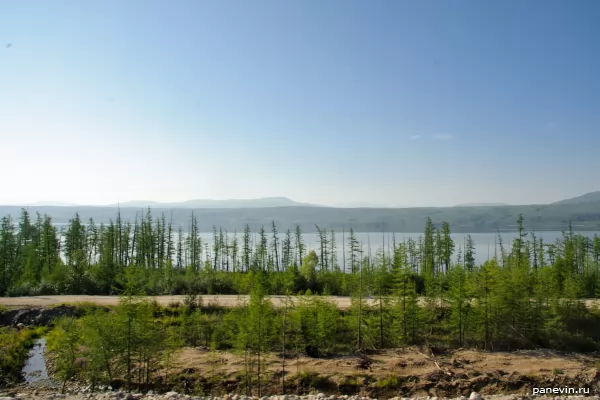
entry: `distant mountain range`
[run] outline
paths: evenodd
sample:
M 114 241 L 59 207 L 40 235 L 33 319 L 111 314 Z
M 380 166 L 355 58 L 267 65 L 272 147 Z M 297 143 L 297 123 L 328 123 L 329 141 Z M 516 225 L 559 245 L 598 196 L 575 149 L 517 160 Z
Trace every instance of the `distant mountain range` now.
M 310 207 L 333 208 L 364 208 L 383 209 L 406 208 L 387 205 L 361 202 L 343 202 L 335 204 L 333 207 L 321 205 L 298 202 L 285 197 L 265 197 L 254 199 L 228 199 L 224 200 L 202 199 L 191 200 L 180 202 L 159 202 L 148 200 L 143 200 L 129 201 L 117 204 L 113 204 L 106 206 L 85 206 L 66 202 L 50 201 L 41 201 L 20 205 L 34 207 L 44 206 L 61 207 L 108 207 L 135 208 L 184 209 L 231 209 L 283 207 Z M 550 205 L 577 205 L 600 202 L 600 191 L 595 191 L 579 196 L 550 203 Z M 460 204 L 453 207 L 506 207 L 511 205 L 505 203 L 489 202 L 475 202 Z
M 454 206 L 456 207 L 492 207 L 505 206 L 509 206 L 509 204 L 503 203 L 466 203 L 458 205 Z
M 574 205 L 591 203 L 600 202 L 600 191 L 593 191 L 595 192 L 590 192 L 583 195 L 572 198 L 559 201 L 550 204 L 557 205 Z
M 389 205 L 375 204 L 371 203 L 355 202 L 340 202 L 342 203 L 337 203 L 332 207 L 341 208 L 400 208 L 398 207 L 391 206 Z
M 164 203 L 153 201 L 131 201 L 110 205 L 110 207 L 124 207 L 145 208 L 149 207 L 154 208 L 189 208 L 193 209 L 200 208 L 255 208 L 278 207 L 291 207 L 295 206 L 314 207 L 325 207 L 325 206 L 303 203 L 294 201 L 286 197 L 267 197 L 255 199 L 231 199 L 223 200 L 201 199 L 191 200 L 182 202 Z
M 304 232 L 314 232 L 317 224 L 321 229 L 341 231 L 353 228 L 355 232 L 421 232 L 429 216 L 438 227 L 443 221 L 449 222 L 453 232 L 493 232 L 514 230 L 519 214 L 524 214 L 526 228 L 538 231 L 554 231 L 566 229 L 571 221 L 576 231 L 600 231 L 600 191 L 577 197 L 543 205 L 507 205 L 499 203 L 473 203 L 452 207 L 421 207 L 411 208 L 365 207 L 364 203 L 359 207 L 348 207 L 328 207 L 296 202 L 284 197 L 275 197 L 255 199 L 209 200 L 194 200 L 176 203 L 164 203 L 149 201 L 121 202 L 121 218 L 127 221 L 135 221 L 150 206 L 153 216 L 165 215 L 176 226 L 188 229 L 192 211 L 197 219 L 200 232 L 209 232 L 216 226 L 231 232 L 241 232 L 247 224 L 254 232 L 275 222 L 280 231 L 293 230 L 299 225 Z M 107 206 L 82 206 L 30 205 L 20 206 L 0 206 L 0 217 L 10 215 L 14 221 L 18 221 L 22 206 L 28 207 L 31 216 L 48 214 L 56 224 L 66 224 L 77 212 L 84 222 L 92 218 L 98 223 L 108 223 L 115 220 L 117 212 L 115 204 Z
M 192 211 L 198 222 L 199 232 L 211 232 L 215 226 L 230 232 L 242 232 L 247 224 L 253 233 L 270 226 L 274 221 L 279 232 L 292 231 L 298 226 L 306 233 L 315 232 L 317 226 L 328 231 L 332 229 L 338 232 L 352 228 L 356 232 L 422 232 L 427 217 L 431 217 L 435 226 L 440 226 L 443 221 L 449 222 L 453 233 L 465 233 L 514 231 L 519 214 L 524 216 L 526 229 L 538 231 L 558 231 L 568 229 L 570 220 L 575 231 L 600 231 L 600 201 L 577 204 L 564 204 L 476 207 L 364 208 L 348 208 L 301 206 L 260 207 L 250 208 L 175 208 L 156 206 L 150 207 L 153 219 L 163 215 L 177 228 L 189 229 Z M 37 213 L 50 215 L 56 225 L 64 225 L 78 213 L 81 220 L 87 222 L 91 218 L 97 223 L 109 224 L 117 220 L 117 208 L 108 206 L 75 206 L 71 207 L 49 206 L 30 206 L 27 211 L 35 220 Z M 147 213 L 138 203 L 138 207 L 120 207 L 120 217 L 125 221 L 134 222 Z M 23 206 L 0 206 L 0 217 L 11 216 L 14 222 L 19 221 Z

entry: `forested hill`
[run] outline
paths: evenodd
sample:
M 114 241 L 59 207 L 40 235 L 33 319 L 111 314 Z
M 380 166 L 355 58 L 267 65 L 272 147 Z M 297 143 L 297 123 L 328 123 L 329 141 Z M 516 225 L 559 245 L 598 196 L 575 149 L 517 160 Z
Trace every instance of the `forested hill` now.
M 315 224 L 324 229 L 334 229 L 338 231 L 352 227 L 355 232 L 380 232 L 384 230 L 388 232 L 420 232 L 429 216 L 437 226 L 443 221 L 449 222 L 454 232 L 461 233 L 491 232 L 513 230 L 519 214 L 524 214 L 527 229 L 539 231 L 547 230 L 554 231 L 566 229 L 571 220 L 574 229 L 579 231 L 600 230 L 600 201 L 583 204 L 564 204 L 513 206 L 426 208 L 340 208 L 318 207 L 283 207 L 216 209 L 152 208 L 151 212 L 154 218 L 164 213 L 167 221 L 171 220 L 174 225 L 181 225 L 186 231 L 193 212 L 198 221 L 199 230 L 205 232 L 212 231 L 213 226 L 221 227 L 229 232 L 242 231 L 247 223 L 252 231 L 256 231 L 263 225 L 269 227 L 274 220 L 280 230 L 294 229 L 298 224 L 304 232 L 316 232 Z M 66 223 L 78 212 L 82 220 L 86 221 L 93 218 L 96 223 L 108 222 L 116 219 L 117 211 L 116 207 L 98 207 L 84 206 L 68 207 L 46 206 L 32 206 L 27 208 L 34 217 L 36 213 L 49 215 L 55 223 Z M 121 207 L 121 219 L 133 222 L 137 215 L 146 214 L 147 209 Z M 10 215 L 14 220 L 18 219 L 22 206 L 0 206 L 0 217 Z
M 559 201 L 551 204 L 558 205 L 567 205 L 565 204 L 574 205 L 579 205 L 583 204 L 596 203 L 600 202 L 600 191 L 596 191 L 594 192 L 586 193 L 586 194 L 572 198 Z

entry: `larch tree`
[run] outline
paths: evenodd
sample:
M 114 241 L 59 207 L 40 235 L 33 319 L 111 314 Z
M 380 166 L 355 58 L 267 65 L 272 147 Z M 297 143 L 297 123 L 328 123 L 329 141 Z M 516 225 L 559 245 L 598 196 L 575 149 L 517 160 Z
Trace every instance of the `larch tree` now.
M 295 232 L 295 246 L 298 259 L 298 265 L 302 267 L 302 260 L 303 260 L 306 247 L 303 240 L 300 225 L 296 225 Z

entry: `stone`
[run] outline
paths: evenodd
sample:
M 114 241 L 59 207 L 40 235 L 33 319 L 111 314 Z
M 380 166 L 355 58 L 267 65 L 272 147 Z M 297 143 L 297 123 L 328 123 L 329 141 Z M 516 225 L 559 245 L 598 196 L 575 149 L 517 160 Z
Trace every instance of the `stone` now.
M 469 400 L 482 400 L 482 398 L 480 394 L 476 392 L 472 392 L 469 398 Z

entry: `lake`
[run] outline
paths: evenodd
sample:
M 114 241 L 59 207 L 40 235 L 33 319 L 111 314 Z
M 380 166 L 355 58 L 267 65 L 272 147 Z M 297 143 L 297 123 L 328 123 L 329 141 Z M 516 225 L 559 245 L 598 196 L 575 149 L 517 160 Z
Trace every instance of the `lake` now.
M 472 233 L 471 236 L 474 242 L 475 248 L 475 260 L 477 264 L 481 264 L 494 256 L 494 248 L 497 237 L 497 233 Z M 392 233 L 367 233 L 361 232 L 355 234 L 357 241 L 363 244 L 365 256 L 368 252 L 369 241 L 372 253 L 380 249 L 385 242 L 386 252 L 389 245 L 390 255 L 392 251 Z M 554 243 L 558 238 L 562 237 L 562 232 L 558 231 L 548 231 L 544 232 L 535 232 L 536 238 L 543 238 L 544 244 Z M 308 233 L 303 235 L 304 242 L 308 250 L 314 250 L 319 253 L 319 242 L 317 233 Z M 517 237 L 517 231 L 513 232 L 502 232 L 501 236 L 505 250 L 510 251 L 512 240 Z M 457 254 L 459 245 L 463 247 L 468 234 L 459 233 L 461 234 L 450 234 L 456 245 L 453 257 L 455 258 Z M 395 233 L 395 238 L 397 243 L 413 238 L 416 242 L 423 233 Z M 336 241 L 338 262 L 342 264 L 342 232 L 336 232 Z M 203 233 L 199 235 L 204 242 L 212 243 L 212 233 Z M 595 235 L 600 235 L 600 231 L 587 231 L 585 232 L 575 232 L 591 238 Z M 237 235 L 240 245 L 242 235 L 238 233 Z M 285 237 L 280 232 L 279 237 L 280 241 Z M 348 237 L 346 232 L 345 237 L 347 254 L 347 241 Z M 230 244 L 234 235 L 230 234 Z M 269 241 L 272 236 L 268 236 Z M 500 251 L 498 246 L 498 255 Z
M 497 233 L 471 233 L 475 248 L 475 260 L 478 265 L 483 263 L 494 256 L 494 248 L 497 243 Z M 355 232 L 356 240 L 363 245 L 364 255 L 368 255 L 369 243 L 373 254 L 385 244 L 385 248 L 392 252 L 392 233 Z M 544 244 L 555 243 L 557 239 L 562 237 L 562 231 L 540 231 L 535 233 L 537 239 L 543 238 Z M 319 254 L 319 246 L 318 233 L 304 233 L 302 236 L 307 249 L 314 250 Z M 512 242 L 517 235 L 517 231 L 504 231 L 500 233 L 506 251 L 510 251 Z M 459 246 L 464 247 L 468 233 L 450 234 L 455 243 L 454 259 L 456 258 Z M 395 233 L 395 238 L 397 243 L 407 240 L 411 238 L 417 242 L 422 233 Z M 342 260 L 342 232 L 335 232 L 338 262 L 341 266 Z M 212 245 L 212 232 L 202 232 L 198 234 L 203 242 Z M 600 231 L 575 231 L 574 232 L 591 238 L 595 235 L 600 235 Z M 236 233 L 240 246 L 242 242 L 242 233 Z M 281 243 L 285 236 L 285 233 L 279 232 L 278 236 Z M 60 229 L 68 224 L 57 223 L 56 226 Z M 234 236 L 233 232 L 229 233 L 230 244 Z M 346 231 L 344 236 L 346 248 L 348 236 Z M 253 232 L 254 241 L 258 236 L 257 232 Z M 268 241 L 273 237 L 267 232 Z M 174 242 L 178 233 L 174 232 Z M 497 251 L 499 255 L 499 245 Z

